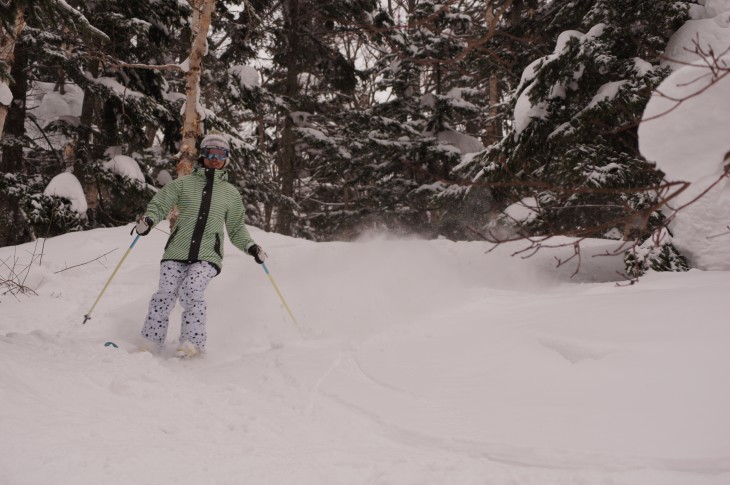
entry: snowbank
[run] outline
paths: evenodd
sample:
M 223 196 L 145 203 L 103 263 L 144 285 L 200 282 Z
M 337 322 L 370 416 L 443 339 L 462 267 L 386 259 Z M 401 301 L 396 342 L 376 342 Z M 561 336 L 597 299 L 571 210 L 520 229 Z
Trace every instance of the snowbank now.
M 491 244 L 475 242 L 370 239 L 352 243 L 313 243 L 251 229 L 254 239 L 268 251 L 270 270 L 301 326 L 293 325 L 264 272 L 246 255 L 228 246 L 225 268 L 208 289 L 209 353 L 202 360 L 185 362 L 172 359 L 181 311 L 173 312 L 170 342 L 162 356 L 131 353 L 156 281 L 166 235 L 156 230 L 136 244 L 86 325 L 80 323 L 131 240 L 128 227 L 69 234 L 45 241 L 42 261 L 31 268 L 28 280 L 39 296 L 0 297 L 0 483 L 154 484 L 448 484 L 517 483 L 522 484 L 723 485 L 730 482 L 730 389 L 726 384 L 730 358 L 725 296 L 730 290 L 730 272 L 651 274 L 634 286 L 617 287 L 613 281 L 622 259 L 597 256 L 610 249 L 607 241 L 588 241 L 579 269 L 575 260 L 557 269 L 555 257 L 567 259 L 572 248 L 542 251 L 528 258 L 510 256 L 524 245 L 503 245 L 490 252 Z M 0 261 L 32 254 L 36 244 L 0 249 Z M 104 348 L 105 341 L 115 341 L 122 349 Z
M 730 113 L 726 108 L 726 100 L 730 98 L 730 72 L 725 68 L 714 71 L 709 68 L 706 60 L 698 60 L 693 51 L 693 42 L 698 39 L 701 46 L 717 53 L 724 52 L 730 45 L 730 2 L 708 2 L 704 15 L 723 10 L 723 14 L 713 18 L 689 21 L 671 40 L 667 53 L 676 69 L 659 87 L 647 105 L 639 131 L 640 150 L 647 159 L 655 161 L 669 181 L 690 183 L 689 187 L 669 203 L 670 211 L 682 208 L 671 225 L 675 244 L 688 258 L 694 267 L 709 270 L 730 270 L 730 236 L 713 237 L 727 232 L 730 221 L 730 185 L 727 178 L 721 179 L 730 148 L 727 136 L 727 127 L 730 122 Z M 730 61 L 730 55 L 719 59 L 719 66 Z M 686 207 L 700 196 L 699 200 Z

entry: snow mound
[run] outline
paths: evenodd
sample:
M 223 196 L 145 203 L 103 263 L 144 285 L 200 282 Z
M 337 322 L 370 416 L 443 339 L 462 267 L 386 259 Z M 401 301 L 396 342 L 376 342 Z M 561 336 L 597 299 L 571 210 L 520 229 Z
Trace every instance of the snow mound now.
M 233 75 L 237 76 L 243 86 L 251 88 L 255 87 L 260 86 L 260 75 L 258 71 L 255 67 L 246 65 L 239 65 L 230 67 L 228 71 Z
M 726 235 L 730 221 L 730 185 L 727 178 L 721 178 L 727 166 L 730 147 L 727 137 L 727 127 L 730 123 L 730 112 L 725 108 L 726 100 L 730 98 L 730 76 L 727 69 L 711 70 L 712 61 L 700 58 L 693 52 L 692 41 L 698 41 L 703 48 L 719 53 L 726 51 L 730 45 L 730 2 L 706 2 L 704 19 L 690 21 L 673 36 L 666 54 L 673 61 L 668 63 L 677 69 L 663 82 L 652 96 L 645 110 L 639 130 L 639 142 L 641 153 L 648 159 L 656 162 L 669 181 L 690 183 L 689 187 L 669 202 L 670 210 L 680 209 L 671 226 L 674 236 L 674 242 L 694 267 L 707 270 L 730 270 L 730 244 Z M 726 55 L 718 60 L 718 66 L 727 65 L 730 56 Z M 707 18 L 721 10 L 723 15 Z
M 103 163 L 103 168 L 117 174 L 138 182 L 145 183 L 145 179 L 137 161 L 127 155 L 116 155 L 110 160 Z
M 71 172 L 64 172 L 57 175 L 50 181 L 43 194 L 47 196 L 54 196 L 66 198 L 71 202 L 71 209 L 83 216 L 87 212 L 88 206 L 83 189 L 78 179 Z

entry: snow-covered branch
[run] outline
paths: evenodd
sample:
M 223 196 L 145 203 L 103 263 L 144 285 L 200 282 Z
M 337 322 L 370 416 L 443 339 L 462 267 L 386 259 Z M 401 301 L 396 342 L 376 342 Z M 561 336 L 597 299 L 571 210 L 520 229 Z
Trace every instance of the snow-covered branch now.
M 106 44 L 112 42 L 108 35 L 92 25 L 84 15 L 70 5 L 64 0 L 54 0 L 54 3 L 65 13 L 74 19 L 79 25 L 82 31 Z

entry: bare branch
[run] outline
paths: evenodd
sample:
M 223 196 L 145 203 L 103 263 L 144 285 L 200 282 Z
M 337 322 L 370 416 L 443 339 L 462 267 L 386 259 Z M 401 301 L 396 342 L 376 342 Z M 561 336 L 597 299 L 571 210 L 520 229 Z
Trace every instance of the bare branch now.
M 729 225 L 725 227 L 729 230 L 726 232 L 725 232 L 709 236 L 705 237 L 708 239 L 711 239 L 727 235 L 730 235 L 730 225 Z
M 13 256 L 4 260 L 0 260 L 0 266 L 7 268 L 8 272 L 6 276 L 0 275 L 0 295 L 5 295 L 9 294 L 18 299 L 18 295 L 37 295 L 35 290 L 25 285 L 30 269 L 33 263 L 39 256 L 35 248 L 30 261 L 25 267 L 19 267 L 19 259 L 14 252 Z
M 55 273 L 53 274 L 57 274 L 65 271 L 71 269 L 91 263 L 100 259 L 108 255 L 117 250 L 117 248 L 114 249 L 95 258 L 91 260 L 71 266 L 68 266 L 61 270 L 53 272 Z

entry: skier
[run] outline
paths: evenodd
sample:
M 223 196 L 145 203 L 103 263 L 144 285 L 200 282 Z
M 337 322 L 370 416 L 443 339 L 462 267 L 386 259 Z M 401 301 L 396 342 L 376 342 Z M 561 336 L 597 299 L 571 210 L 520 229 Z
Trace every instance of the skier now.
M 149 234 L 154 225 L 166 218 L 171 209 L 177 205 L 179 216 L 165 247 L 161 263 L 159 289 L 151 298 L 147 315 L 141 333 L 144 340 L 140 350 L 157 353 L 161 350 L 166 338 L 170 314 L 178 297 L 183 308 L 180 341 L 176 356 L 184 358 L 194 357 L 204 352 L 206 341 L 206 307 L 204 292 L 210 281 L 221 271 L 223 256 L 223 236 L 225 227 L 231 241 L 236 247 L 254 257 L 257 263 L 263 264 L 267 256 L 263 249 L 253 241 L 245 224 L 245 211 L 240 194 L 234 186 L 227 182 L 227 174 L 223 169 L 228 165 L 230 148 L 226 137 L 217 131 L 207 135 L 201 142 L 199 164 L 190 175 L 181 177 L 163 187 L 151 200 L 144 215 L 137 220 L 135 231 L 142 236 Z

